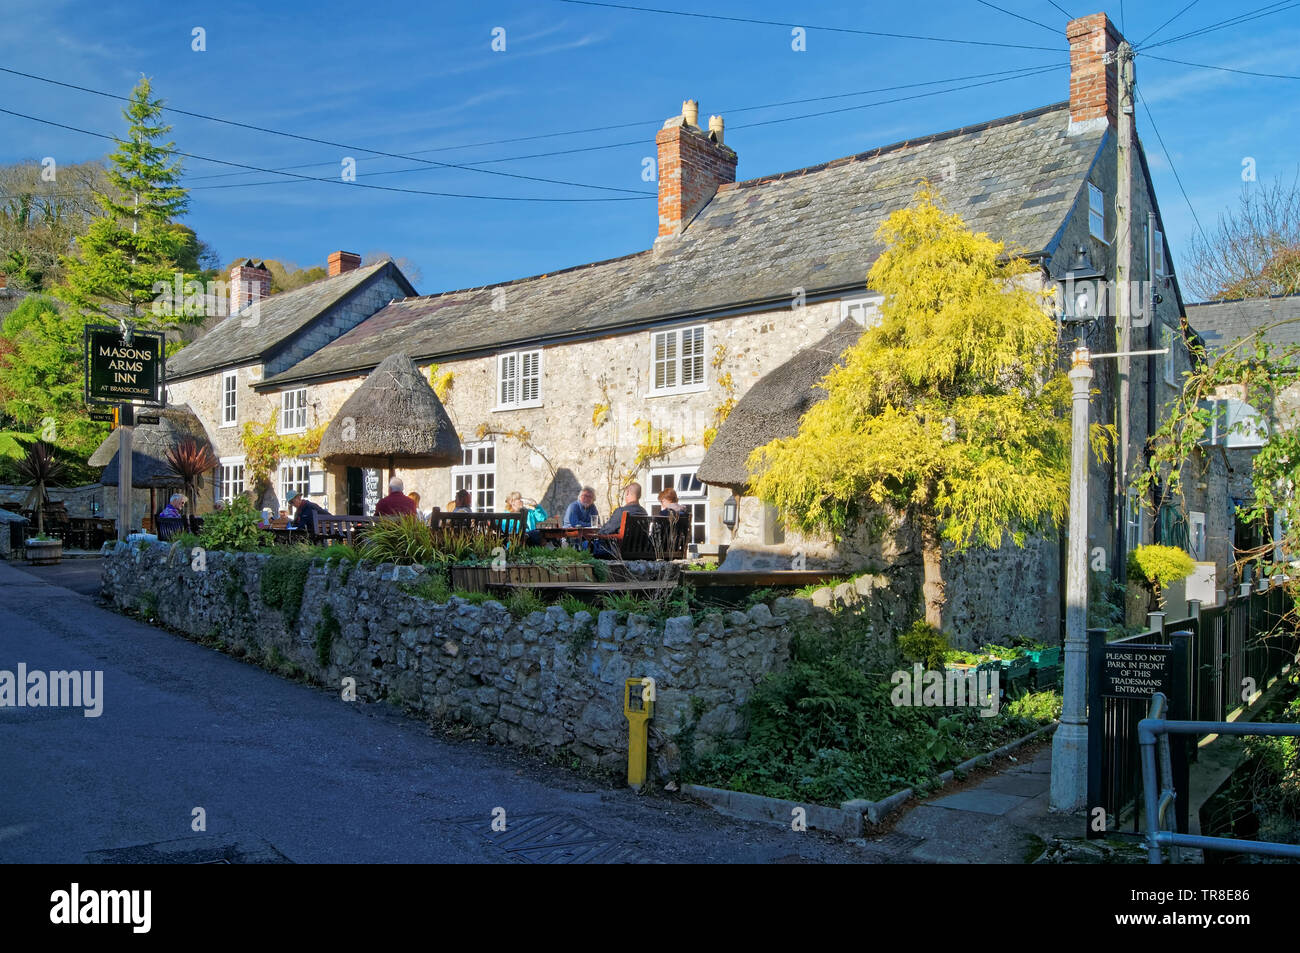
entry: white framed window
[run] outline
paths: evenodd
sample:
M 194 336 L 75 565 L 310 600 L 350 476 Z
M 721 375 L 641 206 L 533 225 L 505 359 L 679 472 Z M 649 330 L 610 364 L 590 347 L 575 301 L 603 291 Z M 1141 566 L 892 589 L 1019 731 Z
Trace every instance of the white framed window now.
M 881 320 L 880 305 L 884 296 L 871 296 L 840 300 L 840 312 L 841 320 L 850 319 L 854 320 L 865 328 L 877 327 Z
M 468 444 L 462 443 L 462 460 L 459 466 L 452 466 L 452 488 L 453 498 L 462 490 L 467 490 L 471 496 L 471 504 L 474 510 L 480 512 L 495 512 L 496 469 L 495 446 L 491 441 L 478 443 Z
M 1188 521 L 1190 554 L 1196 561 L 1206 561 L 1206 518 L 1204 512 L 1189 511 L 1188 516 Z
M 223 372 L 222 378 L 221 401 L 221 427 L 234 426 L 237 422 L 238 384 L 238 378 L 237 371 L 232 370 Z
M 1177 386 L 1176 371 L 1176 358 L 1175 337 L 1173 329 L 1166 325 L 1161 325 L 1161 347 L 1167 351 L 1162 357 L 1164 383 L 1171 386 Z
M 310 465 L 308 461 L 295 458 L 280 461 L 279 468 L 278 492 L 281 508 L 287 507 L 288 502 L 298 493 L 309 496 L 310 488 Z
M 1129 488 L 1126 495 L 1126 551 L 1131 552 L 1142 544 L 1144 533 L 1144 513 L 1139 495 L 1135 489 Z
M 1092 183 L 1088 183 L 1089 205 L 1089 228 L 1091 236 L 1105 242 L 1106 238 L 1105 192 Z
M 652 350 L 651 395 L 697 391 L 705 389 L 705 329 L 703 325 L 652 333 Z
M 1153 229 L 1152 248 L 1154 275 L 1160 279 L 1167 275 L 1163 232 L 1159 229 Z
M 307 428 L 307 410 L 306 387 L 281 392 L 282 404 L 278 430 L 279 433 L 295 433 L 304 432 Z
M 541 350 L 531 350 L 498 355 L 497 409 L 506 409 L 541 406 Z
M 245 457 L 220 457 L 214 488 L 214 502 L 227 502 L 243 494 L 245 489 Z
M 691 523 L 691 532 L 687 543 L 704 544 L 708 543 L 709 509 L 706 486 L 696 477 L 696 466 L 668 468 L 655 468 L 650 471 L 649 513 L 653 516 L 662 512 L 657 495 L 664 489 L 671 488 L 676 491 L 679 503 L 686 507 Z

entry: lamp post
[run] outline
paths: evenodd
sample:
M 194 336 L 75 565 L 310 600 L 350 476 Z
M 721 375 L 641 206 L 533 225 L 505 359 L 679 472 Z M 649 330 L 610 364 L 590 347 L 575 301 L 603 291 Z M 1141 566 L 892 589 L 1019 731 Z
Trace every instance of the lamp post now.
M 1073 812 L 1086 808 L 1088 733 L 1086 700 L 1088 675 L 1086 638 L 1088 582 L 1088 504 L 1089 402 L 1093 371 L 1091 364 L 1094 359 L 1160 354 L 1165 350 L 1092 354 L 1084 342 L 1085 326 L 1095 322 L 1105 308 L 1101 272 L 1093 267 L 1082 245 L 1077 249 L 1075 266 L 1065 276 L 1063 325 L 1076 328 L 1077 341 L 1068 375 L 1072 386 L 1072 426 L 1065 621 L 1066 627 L 1062 716 L 1053 740 L 1049 806 L 1052 811 Z M 1127 415 L 1128 407 L 1121 407 L 1118 412 Z

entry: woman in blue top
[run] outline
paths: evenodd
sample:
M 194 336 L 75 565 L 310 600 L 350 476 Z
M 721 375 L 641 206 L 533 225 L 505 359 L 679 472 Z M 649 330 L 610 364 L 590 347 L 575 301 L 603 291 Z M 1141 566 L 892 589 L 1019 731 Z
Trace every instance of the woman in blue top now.
M 512 513 L 519 513 L 525 517 L 524 537 L 528 545 L 537 546 L 542 544 L 542 537 L 537 527 L 548 518 L 547 512 L 535 501 L 531 499 L 526 499 L 517 491 L 513 491 L 506 497 L 506 507 Z

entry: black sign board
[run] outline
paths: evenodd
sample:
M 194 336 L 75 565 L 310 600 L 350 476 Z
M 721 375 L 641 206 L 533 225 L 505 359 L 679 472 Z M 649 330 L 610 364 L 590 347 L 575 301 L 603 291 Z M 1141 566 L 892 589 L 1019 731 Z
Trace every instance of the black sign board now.
M 108 422 L 112 423 L 114 420 L 114 414 L 110 411 L 105 412 L 101 411 L 91 411 L 88 416 L 91 420 L 101 422 Z
M 163 387 L 165 376 L 164 335 L 157 332 L 134 331 L 128 345 L 119 327 L 92 325 L 85 329 L 86 399 L 88 404 L 133 402 L 149 406 L 165 407 Z
M 1137 698 L 1148 699 L 1156 692 L 1170 692 L 1172 648 L 1168 646 L 1148 645 L 1120 646 L 1107 646 L 1103 654 L 1100 675 L 1100 692 L 1102 696 L 1120 698 Z
M 159 416 L 155 415 L 137 415 L 135 420 L 138 425 L 159 424 L 160 420 Z

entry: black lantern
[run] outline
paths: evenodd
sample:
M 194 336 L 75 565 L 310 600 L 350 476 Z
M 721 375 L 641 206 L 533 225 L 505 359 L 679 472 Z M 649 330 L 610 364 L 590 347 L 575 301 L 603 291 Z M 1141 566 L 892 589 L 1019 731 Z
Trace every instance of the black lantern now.
M 1105 307 L 1105 291 L 1104 274 L 1093 265 L 1085 247 L 1081 245 L 1076 248 L 1075 262 L 1062 280 L 1063 299 L 1061 320 L 1064 325 L 1074 325 L 1081 336 L 1084 326 L 1098 320 Z
M 725 501 L 724 500 L 722 522 L 729 530 L 733 530 L 737 523 L 737 516 L 738 502 L 733 492 Z

